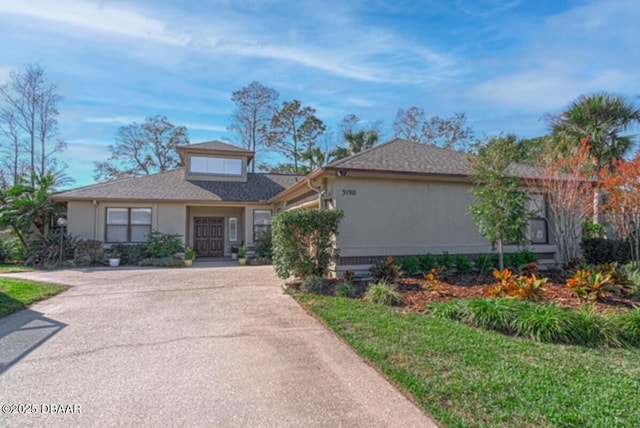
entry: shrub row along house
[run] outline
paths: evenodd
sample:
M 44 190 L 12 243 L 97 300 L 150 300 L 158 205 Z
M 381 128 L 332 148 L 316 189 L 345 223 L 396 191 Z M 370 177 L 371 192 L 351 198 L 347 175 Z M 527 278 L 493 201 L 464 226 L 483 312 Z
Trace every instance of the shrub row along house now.
M 269 231 L 272 214 L 293 209 L 340 209 L 345 213 L 336 242 L 341 254 L 335 263 L 339 271 L 364 269 L 390 255 L 398 256 L 451 253 L 472 255 L 492 252 L 492 247 L 482 237 L 467 208 L 472 202 L 469 155 L 399 139 L 395 139 L 316 170 L 306 176 L 249 173 L 247 167 L 253 157 L 252 152 L 218 141 L 189 145 L 178 148 L 184 167 L 171 171 L 142 177 L 122 179 L 63 192 L 52 196 L 57 201 L 66 202 L 69 233 L 84 239 L 103 240 L 107 245 L 118 242 L 144 242 L 151 230 L 182 235 L 186 245 L 195 247 L 200 257 L 223 257 L 230 254 L 232 246 L 246 245 L 252 247 L 260 233 Z M 547 222 L 543 218 L 531 220 L 529 235 L 532 250 L 543 260 L 554 259 L 557 249 L 549 235 Z M 511 173 L 522 178 L 535 178 L 535 169 L 515 164 Z M 544 197 L 534 194 L 530 201 L 537 210 L 544 210 Z

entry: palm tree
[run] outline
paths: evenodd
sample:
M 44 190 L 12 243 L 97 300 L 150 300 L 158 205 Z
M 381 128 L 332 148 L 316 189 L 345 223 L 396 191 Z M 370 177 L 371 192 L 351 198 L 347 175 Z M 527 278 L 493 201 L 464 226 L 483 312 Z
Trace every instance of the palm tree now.
M 349 156 L 371 148 L 377 144 L 379 139 L 379 132 L 375 131 L 368 131 L 363 130 L 355 132 L 344 132 L 344 138 L 347 145 L 346 147 L 337 147 L 331 154 L 334 159 L 337 160 L 345 158 Z
M 579 147 L 584 140 L 590 147 L 590 154 L 593 167 L 593 176 L 599 180 L 607 169 L 613 168 L 615 161 L 624 157 L 634 144 L 634 136 L 622 135 L 627 129 L 635 123 L 640 122 L 640 110 L 620 96 L 615 96 L 605 93 L 598 93 L 590 96 L 583 95 L 571 104 L 565 112 L 551 119 L 552 130 L 553 134 L 570 147 Z M 600 190 L 598 186 L 594 188 L 593 211 L 593 223 L 599 223 L 600 217 Z
M 61 214 L 63 207 L 49 198 L 54 189 L 56 181 L 60 178 L 53 174 L 48 174 L 42 177 L 33 174 L 30 180 L 34 183 L 33 187 L 23 178 L 13 187 L 0 192 L 0 227 L 10 227 L 21 241 L 23 245 L 27 248 L 32 235 L 45 236 L 48 232 L 52 220 Z

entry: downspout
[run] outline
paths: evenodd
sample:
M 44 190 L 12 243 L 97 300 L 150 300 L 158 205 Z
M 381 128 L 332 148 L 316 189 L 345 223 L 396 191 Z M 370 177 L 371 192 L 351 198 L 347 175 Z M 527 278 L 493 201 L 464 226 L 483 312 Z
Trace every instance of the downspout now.
M 320 188 L 314 187 L 312 184 L 311 179 L 308 179 L 307 182 L 308 187 L 312 190 L 318 194 L 318 198 L 319 204 L 320 209 L 323 209 L 322 202 L 322 196 L 323 196 L 325 192 Z

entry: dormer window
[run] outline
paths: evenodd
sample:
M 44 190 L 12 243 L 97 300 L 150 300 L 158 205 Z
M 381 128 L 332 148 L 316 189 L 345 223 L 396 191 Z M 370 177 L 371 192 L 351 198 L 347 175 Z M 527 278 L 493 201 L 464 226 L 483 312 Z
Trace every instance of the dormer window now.
M 202 156 L 190 156 L 190 172 L 196 174 L 209 174 L 224 175 L 239 176 L 243 175 L 243 163 L 242 159 L 234 158 L 208 157 Z

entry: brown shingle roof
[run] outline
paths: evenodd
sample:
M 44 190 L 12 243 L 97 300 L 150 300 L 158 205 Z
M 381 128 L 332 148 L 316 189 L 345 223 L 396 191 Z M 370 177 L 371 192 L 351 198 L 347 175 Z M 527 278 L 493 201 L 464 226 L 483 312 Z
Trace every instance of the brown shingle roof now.
M 395 139 L 388 142 L 329 164 L 326 168 L 333 169 L 349 169 L 388 172 L 446 175 L 469 176 L 472 156 L 468 154 L 400 139 Z M 511 168 L 513 175 L 525 178 L 532 178 L 536 176 L 536 169 L 525 165 L 515 164 Z
M 192 181 L 185 180 L 184 167 L 174 170 L 147 176 L 117 180 L 71 190 L 54 195 L 54 199 L 63 201 L 68 200 L 134 200 L 211 202 L 212 201 L 248 202 L 258 202 L 267 200 L 296 183 L 301 177 L 290 175 L 248 173 L 246 182 Z
M 237 146 L 219 141 L 218 140 L 206 142 L 201 143 L 191 144 L 179 147 L 179 149 L 200 149 L 216 151 L 222 151 L 238 153 L 253 154 L 253 152 Z

